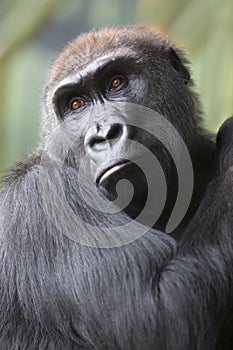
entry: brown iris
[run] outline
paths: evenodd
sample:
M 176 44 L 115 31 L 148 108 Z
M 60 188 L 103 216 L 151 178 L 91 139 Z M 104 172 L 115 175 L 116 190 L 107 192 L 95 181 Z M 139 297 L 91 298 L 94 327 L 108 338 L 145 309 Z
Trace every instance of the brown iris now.
M 71 104 L 71 108 L 74 110 L 76 110 L 84 106 L 85 105 L 84 101 L 79 99 L 74 99 L 76 100 L 73 100 Z
M 114 89 L 118 88 L 122 83 L 123 81 L 123 79 L 119 77 L 114 78 L 111 82 L 111 88 Z

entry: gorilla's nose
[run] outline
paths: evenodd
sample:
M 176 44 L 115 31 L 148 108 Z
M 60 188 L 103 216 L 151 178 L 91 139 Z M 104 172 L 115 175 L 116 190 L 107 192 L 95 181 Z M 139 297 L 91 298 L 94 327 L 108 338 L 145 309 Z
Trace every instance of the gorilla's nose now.
M 91 159 L 95 161 L 106 156 L 108 159 L 110 153 L 117 154 L 122 148 L 125 144 L 127 139 L 129 138 L 127 125 L 119 123 L 113 123 L 111 124 L 106 124 L 102 125 L 98 124 L 93 128 L 89 129 L 89 130 L 85 136 L 84 140 L 84 144 L 85 150 Z

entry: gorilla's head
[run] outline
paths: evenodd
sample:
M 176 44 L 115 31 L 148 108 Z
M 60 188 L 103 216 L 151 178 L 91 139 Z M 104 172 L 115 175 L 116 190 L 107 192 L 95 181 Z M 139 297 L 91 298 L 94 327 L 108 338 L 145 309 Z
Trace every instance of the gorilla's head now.
M 80 167 L 80 161 L 84 156 L 88 165 L 85 176 L 90 179 L 89 168 L 92 180 L 109 199 L 116 198 L 116 184 L 122 179 L 128 179 L 134 187 L 134 195 L 130 205 L 126 209 L 131 216 L 136 216 L 145 204 L 148 194 L 148 182 L 159 184 L 156 188 L 158 202 L 162 201 L 164 186 L 160 184 L 161 172 L 164 172 L 168 188 L 166 211 L 170 211 L 177 193 L 177 172 L 174 158 L 180 151 L 180 144 L 177 135 L 181 136 L 190 150 L 197 141 L 198 129 L 198 104 L 195 94 L 191 91 L 192 83 L 187 66 L 188 62 L 183 53 L 159 34 L 136 27 L 122 27 L 90 32 L 80 36 L 67 46 L 55 63 L 45 94 L 45 132 L 49 143 L 58 127 L 67 135 L 72 135 L 72 147 L 67 147 L 67 138 L 56 136 L 55 141 L 68 154 L 67 161 L 75 167 Z M 151 151 L 158 161 L 152 165 Z M 173 128 L 177 131 L 174 135 Z

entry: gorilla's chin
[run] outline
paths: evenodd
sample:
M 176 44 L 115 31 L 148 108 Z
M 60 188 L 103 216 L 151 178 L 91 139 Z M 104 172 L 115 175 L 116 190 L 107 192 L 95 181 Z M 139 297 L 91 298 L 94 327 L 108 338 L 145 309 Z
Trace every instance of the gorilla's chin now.
M 111 201 L 117 201 L 117 205 L 133 217 L 137 216 L 141 211 L 145 205 L 147 199 L 147 195 L 148 189 L 147 182 L 145 176 L 140 168 L 135 164 L 129 161 L 119 164 L 119 163 L 106 170 L 99 179 L 97 185 L 104 195 Z M 127 207 L 124 203 L 128 203 Z

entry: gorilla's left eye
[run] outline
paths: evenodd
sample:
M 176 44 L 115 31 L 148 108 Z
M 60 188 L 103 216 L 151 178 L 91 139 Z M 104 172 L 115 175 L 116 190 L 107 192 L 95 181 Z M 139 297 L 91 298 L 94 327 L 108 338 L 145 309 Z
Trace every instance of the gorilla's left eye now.
M 113 78 L 112 78 L 110 82 L 110 90 L 118 89 L 119 87 L 123 87 L 126 83 L 126 78 L 121 76 L 117 76 Z
M 85 102 L 84 101 L 80 99 L 75 98 L 71 100 L 71 109 L 74 110 L 80 109 L 81 107 L 85 106 Z

